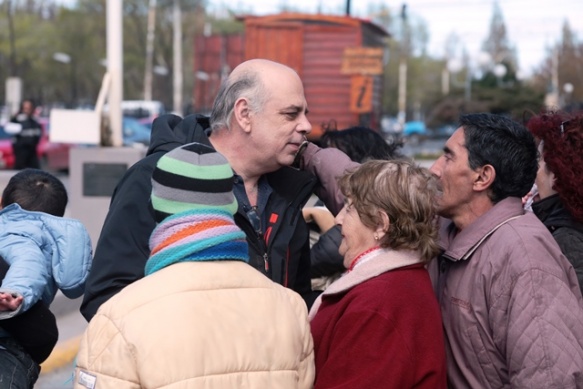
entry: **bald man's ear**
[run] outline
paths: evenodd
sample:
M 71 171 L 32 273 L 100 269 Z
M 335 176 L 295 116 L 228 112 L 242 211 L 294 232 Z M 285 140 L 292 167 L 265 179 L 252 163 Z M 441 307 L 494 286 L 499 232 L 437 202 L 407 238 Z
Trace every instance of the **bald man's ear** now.
M 489 164 L 487 164 L 475 170 L 476 174 L 474 181 L 474 191 L 481 191 L 488 190 L 492 185 L 494 181 L 496 176 L 496 172 L 493 166 Z
M 239 127 L 243 129 L 243 131 L 248 133 L 251 129 L 250 120 L 250 112 L 251 112 L 247 98 L 241 97 L 236 101 L 234 105 L 233 116 L 237 123 Z

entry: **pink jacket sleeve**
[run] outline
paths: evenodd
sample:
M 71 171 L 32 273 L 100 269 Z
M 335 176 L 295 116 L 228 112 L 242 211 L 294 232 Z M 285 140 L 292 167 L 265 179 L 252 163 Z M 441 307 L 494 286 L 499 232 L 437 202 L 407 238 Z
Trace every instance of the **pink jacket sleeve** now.
M 334 148 L 321 148 L 310 142 L 301 156 L 300 167 L 304 170 L 309 172 L 317 177 L 319 182 L 316 188 L 315 193 L 335 216 L 343 207 L 344 196 L 342 194 L 338 185 L 338 180 L 347 170 L 354 169 L 360 165 L 351 160 L 348 156 L 338 149 Z

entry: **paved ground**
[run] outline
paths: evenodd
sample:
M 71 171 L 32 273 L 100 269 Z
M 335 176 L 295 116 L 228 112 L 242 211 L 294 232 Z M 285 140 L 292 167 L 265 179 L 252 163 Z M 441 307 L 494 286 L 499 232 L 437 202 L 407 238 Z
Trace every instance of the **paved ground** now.
M 73 374 L 74 370 L 72 361 L 66 365 L 60 368 L 53 371 L 49 374 L 41 374 L 37 382 L 34 387 L 36 389 L 69 389 L 73 388 Z
M 72 379 L 74 359 L 77 353 L 80 337 L 87 325 L 86 321 L 79 312 L 79 307 L 81 303 L 81 299 L 72 300 L 68 299 L 59 293 L 51 306 L 51 309 L 57 318 L 57 323 L 59 330 L 59 342 L 49 357 L 42 365 L 41 375 L 35 385 L 35 389 L 48 389 L 71 388 L 73 387 Z

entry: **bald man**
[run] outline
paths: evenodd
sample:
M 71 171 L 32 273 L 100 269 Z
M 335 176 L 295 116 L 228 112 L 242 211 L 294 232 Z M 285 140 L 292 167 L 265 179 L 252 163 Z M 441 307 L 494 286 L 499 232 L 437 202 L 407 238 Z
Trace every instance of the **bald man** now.
M 300 211 L 316 188 L 323 197 L 326 193 L 313 175 L 290 167 L 312 127 L 307 116 L 308 108 L 301 80 L 294 70 L 282 64 L 262 59 L 253 59 L 245 62 L 236 67 L 222 85 L 215 100 L 210 119 L 201 115 L 193 115 L 183 118 L 173 115 L 160 116 L 153 124 L 150 146 L 146 157 L 130 168 L 116 188 L 96 249 L 92 269 L 89 276 L 81 312 L 88 321 L 93 317 L 100 305 L 129 284 L 144 276 L 144 266 L 149 254 L 148 239 L 155 226 L 154 215 L 149 199 L 152 172 L 157 161 L 163 154 L 183 144 L 194 142 L 210 145 L 226 157 L 235 172 L 235 193 L 239 206 L 235 221 L 246 234 L 249 245 L 250 264 L 275 282 L 292 289 L 302 295 L 309 308 L 317 295 L 310 287 L 309 231 Z M 337 152 L 338 166 L 346 166 L 351 161 L 343 154 Z M 335 198 L 333 208 L 340 202 Z M 320 151 L 311 149 L 310 155 Z

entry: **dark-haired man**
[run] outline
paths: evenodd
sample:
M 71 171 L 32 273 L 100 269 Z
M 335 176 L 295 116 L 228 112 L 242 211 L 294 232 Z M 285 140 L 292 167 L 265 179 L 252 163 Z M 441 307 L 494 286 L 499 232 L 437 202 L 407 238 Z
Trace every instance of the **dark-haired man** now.
M 521 199 L 531 188 L 537 172 L 537 151 L 533 137 L 523 126 L 505 117 L 489 114 L 462 115 L 460 126 L 447 142 L 443 154 L 430 169 L 439 180 L 441 192 L 436 200 L 439 215 L 450 220 L 443 222 L 441 240 L 443 254 L 431 263 L 430 270 L 443 315 L 448 363 L 448 380 L 451 388 L 583 388 L 583 317 L 582 298 L 575 273 L 548 231 L 533 214 L 524 212 Z

